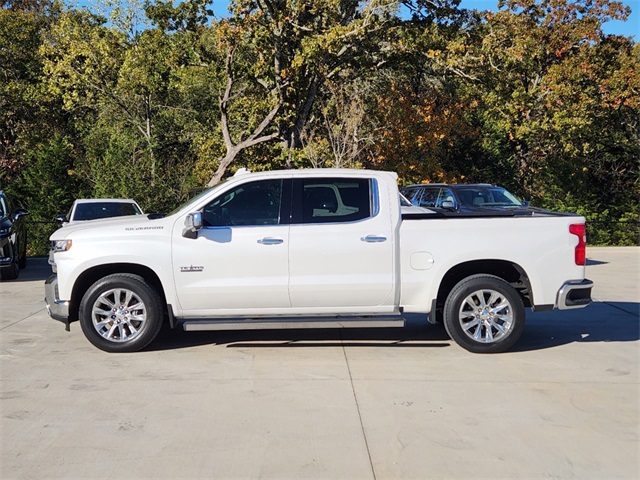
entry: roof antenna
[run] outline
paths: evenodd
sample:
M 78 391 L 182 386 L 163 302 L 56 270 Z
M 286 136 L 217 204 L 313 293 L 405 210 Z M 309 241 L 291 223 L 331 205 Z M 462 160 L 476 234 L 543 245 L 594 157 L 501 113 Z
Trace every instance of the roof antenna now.
M 243 168 L 240 168 L 235 172 L 234 177 L 237 176 L 243 175 L 249 173 L 251 173 L 251 171 L 246 168 L 242 167 Z

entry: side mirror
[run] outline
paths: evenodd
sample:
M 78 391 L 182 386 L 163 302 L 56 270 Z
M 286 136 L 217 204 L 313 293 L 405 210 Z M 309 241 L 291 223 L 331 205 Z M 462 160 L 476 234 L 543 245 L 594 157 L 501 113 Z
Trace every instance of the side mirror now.
M 186 238 L 196 239 L 198 235 L 198 231 L 203 227 L 203 223 L 202 212 L 191 212 L 185 219 L 185 228 L 183 229 L 182 236 Z
M 22 216 L 24 216 L 28 215 L 28 211 L 27 211 L 23 209 L 16 209 L 13 214 L 14 220 L 16 220 Z
M 522 201 L 521 204 L 522 202 L 522 206 L 526 207 L 530 207 L 530 202 L 528 201 Z
M 55 216 L 55 221 L 62 223 L 68 222 L 68 220 L 65 214 L 59 214 Z
M 441 208 L 454 210 L 455 208 L 455 204 L 453 201 L 447 200 L 445 201 L 443 201 L 441 205 Z

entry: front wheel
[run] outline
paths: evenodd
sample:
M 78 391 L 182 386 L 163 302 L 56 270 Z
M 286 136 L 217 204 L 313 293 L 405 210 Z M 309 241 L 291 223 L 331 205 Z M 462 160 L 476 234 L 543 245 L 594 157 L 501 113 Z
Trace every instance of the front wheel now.
M 24 239 L 24 245 L 23 250 L 20 256 L 19 255 L 18 263 L 19 269 L 23 269 L 26 268 L 27 260 L 27 241 L 28 240 Z
M 83 296 L 79 310 L 79 319 L 84 335 L 95 347 L 108 352 L 134 352 L 142 349 L 155 339 L 161 329 L 163 316 L 162 302 L 158 293 L 139 276 L 130 274 L 113 274 L 95 282 Z
M 525 320 L 525 312 L 522 300 L 515 289 L 505 281 L 497 277 L 488 275 L 475 275 L 460 281 L 451 291 L 447 298 L 444 308 L 444 324 L 447 332 L 454 341 L 467 350 L 476 353 L 499 353 L 508 350 L 519 338 L 523 332 Z

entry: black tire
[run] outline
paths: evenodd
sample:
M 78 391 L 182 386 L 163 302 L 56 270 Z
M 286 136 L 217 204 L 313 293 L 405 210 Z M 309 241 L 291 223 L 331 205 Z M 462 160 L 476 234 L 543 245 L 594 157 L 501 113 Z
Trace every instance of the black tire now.
M 10 264 L 10 265 L 5 267 L 0 270 L 0 275 L 3 280 L 13 280 L 18 278 L 19 274 L 19 265 L 18 261 L 14 258 Z
M 25 238 L 24 248 L 18 260 L 18 263 L 19 269 L 23 269 L 26 267 L 27 261 L 27 255 L 26 240 Z
M 135 352 L 144 348 L 155 339 L 161 329 L 163 321 L 163 307 L 161 298 L 157 291 L 146 283 L 142 277 L 131 274 L 112 274 L 97 281 L 89 288 L 83 297 L 79 309 L 79 319 L 84 335 L 96 347 L 107 352 Z
M 517 291 L 505 281 L 498 277 L 487 275 L 473 275 L 459 282 L 450 292 L 444 305 L 444 324 L 447 332 L 454 341 L 466 350 L 476 353 L 498 353 L 506 351 L 516 343 L 524 330 L 525 318 L 525 312 L 523 303 Z

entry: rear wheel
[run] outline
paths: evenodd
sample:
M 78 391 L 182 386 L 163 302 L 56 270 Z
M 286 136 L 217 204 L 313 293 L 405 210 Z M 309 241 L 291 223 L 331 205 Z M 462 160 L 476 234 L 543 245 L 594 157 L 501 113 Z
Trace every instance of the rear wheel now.
M 445 303 L 444 312 L 444 324 L 447 332 L 455 342 L 467 350 L 476 353 L 495 353 L 504 352 L 514 345 L 523 332 L 525 320 L 525 312 L 522 300 L 516 290 L 506 282 L 498 277 L 487 275 L 476 275 L 467 278 L 458 283 L 449 294 Z
M 79 319 L 84 334 L 91 343 L 100 349 L 109 352 L 133 352 L 141 350 L 154 340 L 162 327 L 163 311 L 160 295 L 139 276 L 130 274 L 112 274 L 94 283 L 84 295 L 79 308 Z

